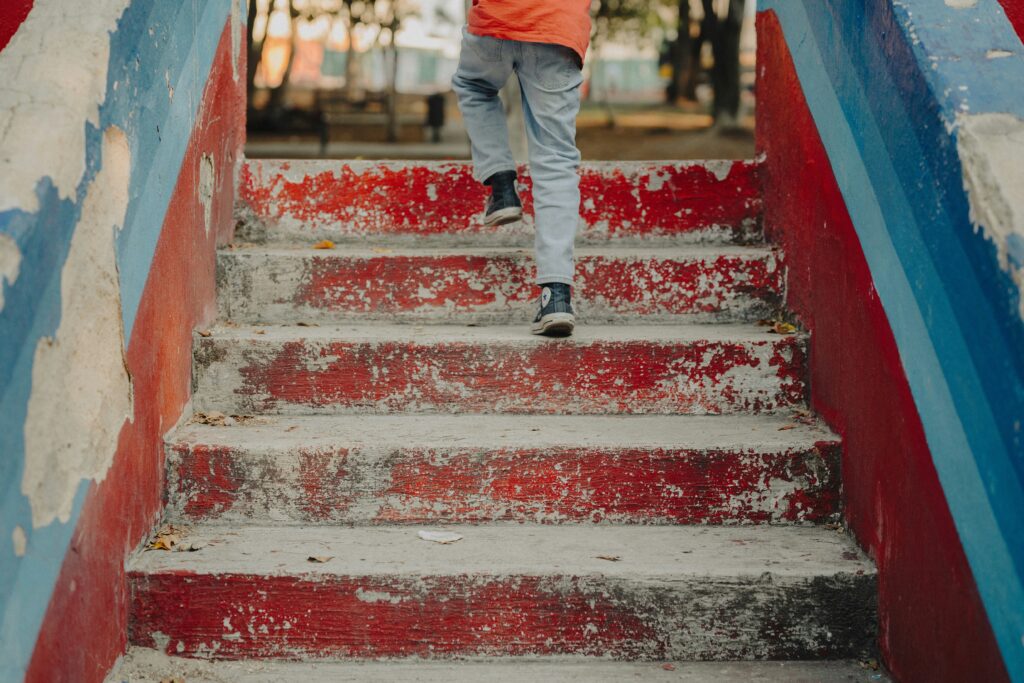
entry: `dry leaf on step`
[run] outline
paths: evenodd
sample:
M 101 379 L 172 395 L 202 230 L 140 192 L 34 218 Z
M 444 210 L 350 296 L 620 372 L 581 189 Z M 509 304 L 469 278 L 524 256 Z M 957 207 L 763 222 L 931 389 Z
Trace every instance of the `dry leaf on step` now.
M 315 563 L 325 563 L 333 559 L 333 556 L 309 556 L 307 559 L 308 562 Z
M 327 250 L 334 249 L 335 245 L 332 241 L 328 240 L 324 240 L 313 245 L 313 249 L 323 250 Z
M 613 555 L 600 555 L 595 557 L 598 559 L 614 562 L 617 562 L 621 560 L 621 556 Z
M 777 334 L 784 335 L 793 335 L 797 331 L 795 326 L 789 323 L 781 321 L 777 321 L 772 325 L 771 331 Z

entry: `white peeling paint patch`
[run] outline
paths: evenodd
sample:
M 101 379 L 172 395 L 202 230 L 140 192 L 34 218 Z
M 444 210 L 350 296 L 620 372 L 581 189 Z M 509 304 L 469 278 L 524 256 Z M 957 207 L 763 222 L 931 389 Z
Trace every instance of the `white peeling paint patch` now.
M 27 538 L 24 529 L 19 525 L 14 527 L 12 534 L 12 543 L 15 556 L 22 557 L 25 555 L 27 547 Z
M 199 199 L 204 211 L 204 223 L 206 234 L 209 235 L 211 224 L 213 195 L 215 188 L 215 162 L 214 157 L 210 154 L 204 154 L 201 158 L 199 168 L 199 184 L 198 189 Z
M 1014 53 L 1008 50 L 1000 49 L 991 49 L 986 52 L 986 58 L 991 60 L 992 59 L 999 59 L 1009 57 L 1013 55 Z
M 4 283 L 13 284 L 19 275 L 21 256 L 20 250 L 11 236 L 0 234 L 0 312 L 4 307 Z
M 979 0 L 945 0 L 945 4 L 949 7 L 957 9 L 967 9 L 972 8 L 976 6 Z
M 102 481 L 112 461 L 122 425 L 131 417 L 133 403 L 131 382 L 125 363 L 120 293 L 114 242 L 115 231 L 122 225 L 128 202 L 130 151 L 123 131 L 112 127 L 104 133 L 101 169 L 88 189 L 61 276 L 62 318 L 55 337 L 42 339 L 36 347 L 32 378 L 32 387 L 25 425 L 25 467 L 21 489 L 30 501 L 34 527 L 46 526 L 57 519 L 65 522 L 69 519 L 75 494 L 82 478 Z
M 965 186 L 969 201 L 971 221 L 996 247 L 1000 267 L 1012 277 L 1020 292 L 1024 292 L 1024 166 L 1020 161 L 1024 156 L 1024 120 L 1008 114 L 963 114 L 958 117 L 958 146 Z M 1024 297 L 1021 298 L 1020 316 L 1024 319 Z
M 0 55 L 0 138 L 0 211 L 16 208 L 32 213 L 39 209 L 35 189 L 39 179 L 50 176 L 61 198 L 73 197 L 85 170 L 85 121 L 98 125 L 98 108 L 106 93 L 109 52 L 109 35 L 130 0 L 92 0 L 88 2 L 69 2 L 65 0 L 36 0 L 26 20 Z

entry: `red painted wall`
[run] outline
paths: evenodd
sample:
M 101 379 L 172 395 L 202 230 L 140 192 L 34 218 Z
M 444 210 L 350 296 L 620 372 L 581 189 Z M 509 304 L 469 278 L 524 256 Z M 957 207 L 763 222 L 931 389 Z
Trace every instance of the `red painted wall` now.
M 128 599 L 124 568 L 126 556 L 144 540 L 158 520 L 162 506 L 164 466 L 163 435 L 176 424 L 190 395 L 192 329 L 215 319 L 215 243 L 225 243 L 232 233 L 233 170 L 244 139 L 245 96 L 244 80 L 232 80 L 230 21 L 222 34 L 193 133 L 166 216 L 126 355 L 134 389 L 134 419 L 121 430 L 118 451 L 104 481 L 90 488 L 36 644 L 25 681 L 83 683 L 101 681 L 126 646 Z M 203 154 L 213 154 L 216 166 L 210 233 L 206 233 L 198 189 L 200 160 Z
M 0 7 L 0 52 L 4 49 L 19 27 L 25 20 L 34 3 L 34 0 L 3 0 L 3 4 Z
M 827 156 L 807 106 L 776 15 L 765 12 L 758 18 L 758 148 L 767 155 L 763 170 L 766 234 L 784 248 L 789 275 L 788 305 L 811 331 L 810 370 L 812 405 L 844 439 L 843 476 L 845 513 L 849 526 L 879 568 L 879 645 L 885 662 L 897 680 L 938 682 L 1005 681 L 1007 675 L 945 500 L 888 322 Z
M 1000 3 L 1019 37 L 1024 43 L 1024 0 L 999 0 Z

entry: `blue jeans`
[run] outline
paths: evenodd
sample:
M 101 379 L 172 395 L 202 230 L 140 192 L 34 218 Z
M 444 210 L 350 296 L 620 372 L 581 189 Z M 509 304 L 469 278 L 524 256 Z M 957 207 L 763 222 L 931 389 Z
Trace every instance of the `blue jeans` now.
M 557 282 L 572 285 L 574 272 L 574 242 L 580 219 L 579 165 L 580 155 L 575 143 L 576 119 L 580 106 L 580 89 L 583 79 L 578 55 L 570 48 L 551 44 L 531 43 L 477 36 L 464 29 L 462 53 L 453 84 L 471 141 L 475 178 L 482 182 L 495 173 L 516 169 L 509 143 L 505 111 L 497 94 L 513 72 L 519 77 L 527 133 L 534 200 L 536 276 L 538 285 Z

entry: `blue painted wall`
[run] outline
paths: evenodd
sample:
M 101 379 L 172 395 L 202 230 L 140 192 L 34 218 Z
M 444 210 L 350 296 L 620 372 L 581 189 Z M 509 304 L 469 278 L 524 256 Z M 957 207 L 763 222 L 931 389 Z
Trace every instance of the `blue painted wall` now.
M 877 0 L 856 3 L 837 0 L 763 0 L 759 8 L 771 10 L 778 16 L 804 92 L 849 211 L 896 341 L 949 508 L 1011 678 L 1024 682 L 1024 386 L 1024 325 L 1019 312 L 1021 292 L 998 262 L 996 246 L 972 225 L 958 147 L 958 114 L 1007 113 L 1024 120 L 1024 49 L 997 0 L 981 0 L 973 7 L 958 10 L 935 0 Z M 1007 58 L 991 59 L 987 51 L 1008 46 L 1016 52 Z
M 111 35 L 106 96 L 100 110 L 99 127 L 82 120 L 86 133 L 86 169 L 73 198 L 61 200 L 48 177 L 38 179 L 39 210 L 31 214 L 15 210 L 0 213 L 0 232 L 13 238 L 21 252 L 20 274 L 13 284 L 3 284 L 4 305 L 0 313 L 0 583 L 0 681 L 22 679 L 88 487 L 88 481 L 81 481 L 71 520 L 33 530 L 29 502 L 20 490 L 24 464 L 24 424 L 30 394 L 34 353 L 40 339 L 54 335 L 61 321 L 61 274 L 87 187 L 101 168 L 102 131 L 113 125 L 125 131 L 131 150 L 130 200 L 124 225 L 116 240 L 126 345 L 131 337 L 135 314 L 145 286 L 165 214 L 176 183 L 217 46 L 231 13 L 231 2 L 238 2 L 238 17 L 244 26 L 245 0 L 193 0 L 189 2 L 131 1 Z M 27 554 L 17 558 L 9 549 L 14 527 L 19 526 L 28 534 Z

